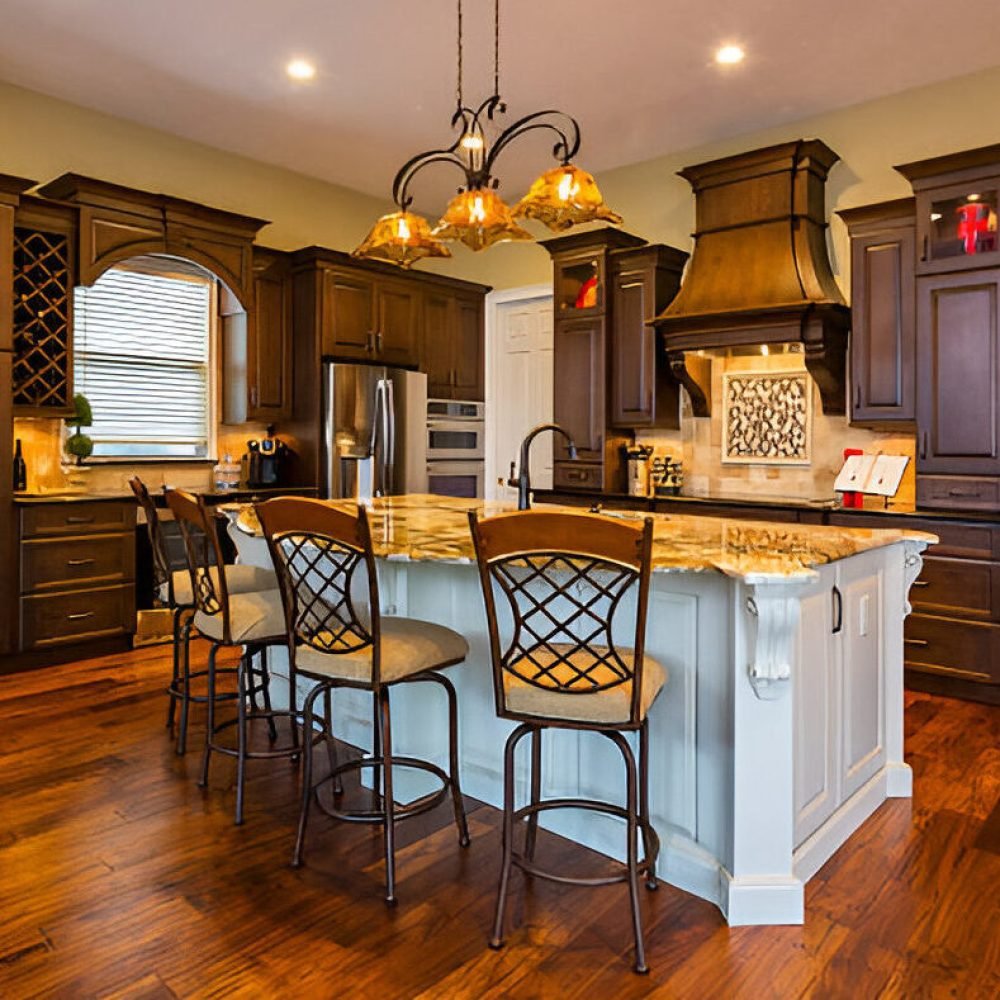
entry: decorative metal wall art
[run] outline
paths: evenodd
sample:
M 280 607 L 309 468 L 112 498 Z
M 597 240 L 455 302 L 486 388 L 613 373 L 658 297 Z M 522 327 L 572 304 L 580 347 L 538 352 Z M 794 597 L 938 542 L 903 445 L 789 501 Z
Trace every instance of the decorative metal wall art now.
M 751 372 L 723 374 L 723 463 L 809 465 L 811 458 L 811 379 L 805 371 L 787 372 Z

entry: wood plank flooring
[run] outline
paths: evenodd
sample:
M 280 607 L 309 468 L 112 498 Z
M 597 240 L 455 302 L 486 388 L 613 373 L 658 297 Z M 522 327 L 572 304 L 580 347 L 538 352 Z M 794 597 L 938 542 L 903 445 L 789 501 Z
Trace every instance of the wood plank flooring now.
M 389 911 L 381 901 L 381 840 L 377 830 L 313 819 L 304 869 L 288 867 L 296 813 L 295 770 L 285 761 L 251 764 L 246 826 L 233 827 L 233 761 L 217 757 L 208 791 L 195 787 L 202 719 L 197 715 L 188 756 L 177 758 L 164 722 L 168 651 L 161 647 L 0 679 L 0 994 L 1 998 L 326 997 L 454 997 L 887 998 L 1000 997 L 1000 708 L 913 693 L 907 695 L 907 757 L 915 771 L 915 798 L 887 802 L 808 885 L 803 927 L 729 928 L 713 906 L 666 885 L 643 899 L 651 975 L 639 978 L 630 971 L 630 928 L 624 888 L 575 889 L 513 877 L 508 946 L 498 954 L 487 949 L 499 850 L 499 814 L 490 807 L 469 801 L 472 847 L 460 850 L 448 806 L 399 827 L 399 907 Z M 600 860 L 553 836 L 540 837 L 540 859 L 576 867 Z

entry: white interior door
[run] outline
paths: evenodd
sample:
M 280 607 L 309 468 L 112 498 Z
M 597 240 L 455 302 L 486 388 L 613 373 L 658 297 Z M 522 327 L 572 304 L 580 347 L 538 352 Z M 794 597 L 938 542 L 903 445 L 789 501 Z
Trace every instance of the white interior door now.
M 519 446 L 526 433 L 535 425 L 553 420 L 553 329 L 551 288 L 533 288 L 493 293 L 488 312 L 491 321 L 487 330 L 488 352 L 486 431 L 487 457 L 486 497 L 496 499 L 516 499 L 516 490 L 497 483 L 510 477 L 510 462 L 517 462 Z M 531 481 L 534 488 L 552 488 L 552 454 L 551 441 L 544 439 L 531 449 Z

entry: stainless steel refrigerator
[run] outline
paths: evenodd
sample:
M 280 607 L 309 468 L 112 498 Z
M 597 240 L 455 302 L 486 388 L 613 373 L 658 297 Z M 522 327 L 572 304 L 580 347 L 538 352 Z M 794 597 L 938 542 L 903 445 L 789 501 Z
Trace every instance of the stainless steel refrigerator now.
M 426 456 L 427 391 L 425 374 L 378 365 L 323 362 L 323 381 L 324 446 L 323 455 L 323 496 L 330 498 L 354 497 L 360 499 L 394 494 L 427 492 Z

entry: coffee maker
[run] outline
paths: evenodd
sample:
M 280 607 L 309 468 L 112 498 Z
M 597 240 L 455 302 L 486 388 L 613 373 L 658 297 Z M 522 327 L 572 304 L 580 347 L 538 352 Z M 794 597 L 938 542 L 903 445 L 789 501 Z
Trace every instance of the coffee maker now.
M 279 486 L 281 482 L 281 468 L 284 457 L 287 452 L 287 446 L 281 441 L 273 436 L 273 431 L 268 427 L 268 437 L 260 440 L 252 439 L 247 442 L 247 452 L 243 457 L 244 477 L 247 487 L 253 489 Z

